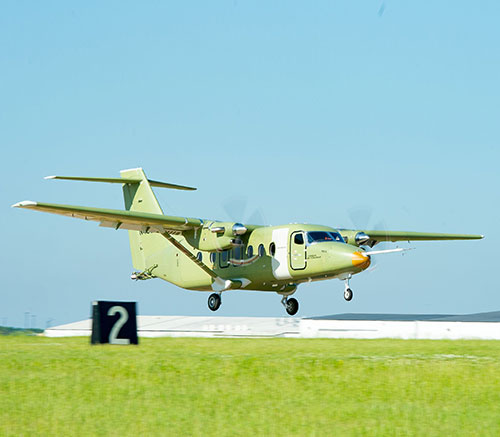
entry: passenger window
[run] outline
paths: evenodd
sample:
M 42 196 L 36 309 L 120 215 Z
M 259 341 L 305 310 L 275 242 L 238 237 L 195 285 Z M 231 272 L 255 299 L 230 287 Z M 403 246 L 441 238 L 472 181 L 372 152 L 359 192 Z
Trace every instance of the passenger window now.
M 202 252 L 198 252 L 197 257 L 197 258 L 201 263 L 202 259 Z
M 300 245 L 304 244 L 304 238 L 302 233 L 296 233 L 294 239 L 294 243 Z
M 253 256 L 253 246 L 251 245 L 249 245 L 247 249 L 247 257 L 250 258 Z
M 216 254 L 217 253 L 214 252 L 210 253 L 210 260 L 212 264 L 215 264 L 216 260 Z
M 269 251 L 270 255 L 274 257 L 276 249 L 275 243 L 273 242 L 271 242 L 269 247 Z
M 260 244 L 258 248 L 258 253 L 260 257 L 261 257 L 265 256 L 266 252 L 265 254 L 265 249 L 263 244 Z
M 228 266 L 229 254 L 228 250 L 225 250 L 219 253 L 219 263 L 221 268 L 229 267 Z

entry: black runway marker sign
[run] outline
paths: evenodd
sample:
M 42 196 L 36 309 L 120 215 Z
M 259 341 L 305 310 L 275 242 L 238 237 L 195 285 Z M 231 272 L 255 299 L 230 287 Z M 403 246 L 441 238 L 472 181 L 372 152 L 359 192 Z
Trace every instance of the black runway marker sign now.
M 126 345 L 131 344 L 138 344 L 136 310 L 136 302 L 97 301 L 92 302 L 92 327 L 91 344 L 103 344 L 107 343 L 112 344 Z

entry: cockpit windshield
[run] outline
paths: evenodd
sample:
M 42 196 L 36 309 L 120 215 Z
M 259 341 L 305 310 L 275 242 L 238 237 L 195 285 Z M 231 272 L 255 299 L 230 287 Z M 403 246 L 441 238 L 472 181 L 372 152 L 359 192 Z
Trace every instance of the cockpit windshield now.
M 345 243 L 345 242 L 341 235 L 337 232 L 314 231 L 307 233 L 307 238 L 309 244 L 321 242 L 340 242 Z

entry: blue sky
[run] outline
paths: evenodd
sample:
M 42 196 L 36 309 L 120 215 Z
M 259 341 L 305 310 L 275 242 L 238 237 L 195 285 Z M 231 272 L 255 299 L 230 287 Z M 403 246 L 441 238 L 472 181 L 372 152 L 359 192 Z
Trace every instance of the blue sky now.
M 354 301 L 347 303 L 342 299 L 343 284 L 337 280 L 301 286 L 297 294 L 303 316 L 353 312 L 459 313 L 500 310 L 500 291 L 496 275 L 499 242 L 500 134 L 499 112 L 500 90 L 500 6 L 498 2 L 403 2 L 387 1 L 335 2 L 159 2 L 61 2 L 10 1 L 2 3 L 0 20 L 0 138 L 3 159 L 0 218 L 4 232 L 1 256 L 3 275 L 0 298 L 0 324 L 23 326 L 25 313 L 35 314 L 38 327 L 87 318 L 92 299 L 137 300 L 140 314 L 210 315 L 204 293 L 186 291 L 162 281 L 132 282 L 127 234 L 76 220 L 10 208 L 13 203 L 24 199 L 122 209 L 123 199 L 118 186 L 43 180 L 43 176 L 54 174 L 102 176 L 117 176 L 120 169 L 142 166 L 152 179 L 197 186 L 196 193 L 155 190 L 166 214 L 229 219 L 222 205 L 240 195 L 248 202 L 242 221 L 260 209 L 268 224 L 303 222 L 351 227 L 353 210 L 371 211 L 366 226 L 405 230 L 486 234 L 485 241 L 414 243 L 417 249 L 403 256 L 392 254 L 379 257 L 376 270 L 353 278 Z M 225 294 L 218 315 L 281 316 L 285 313 L 275 293 L 235 292 Z

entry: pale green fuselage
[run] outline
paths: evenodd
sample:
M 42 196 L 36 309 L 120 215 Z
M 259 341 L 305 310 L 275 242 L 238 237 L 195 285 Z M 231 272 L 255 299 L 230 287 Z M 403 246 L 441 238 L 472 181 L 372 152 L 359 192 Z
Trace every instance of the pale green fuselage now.
M 238 248 L 214 252 L 198 250 L 191 243 L 199 247 L 198 230 L 172 236 L 194 255 L 200 257 L 202 262 L 222 279 L 239 280 L 243 282 L 241 289 L 280 292 L 285 293 L 294 291 L 299 283 L 328 279 L 336 277 L 344 278 L 348 275 L 358 273 L 365 269 L 368 265 L 353 265 L 351 256 L 353 251 L 360 251 L 358 247 L 344 243 L 329 241 L 307 244 L 306 231 L 336 231 L 326 226 L 300 224 L 289 224 L 280 226 L 258 227 L 241 237 L 242 245 Z M 212 291 L 212 278 L 176 247 L 166 241 L 164 237 L 158 234 L 140 234 L 136 231 L 130 231 L 131 247 L 137 248 L 142 256 L 138 259 L 137 250 L 131 249 L 135 267 L 144 270 L 151 269 L 153 275 L 186 289 L 206 291 Z M 304 244 L 296 244 L 294 240 L 297 233 L 303 233 Z M 272 254 L 272 245 L 274 245 L 274 254 Z M 244 265 L 234 265 L 240 262 Z

